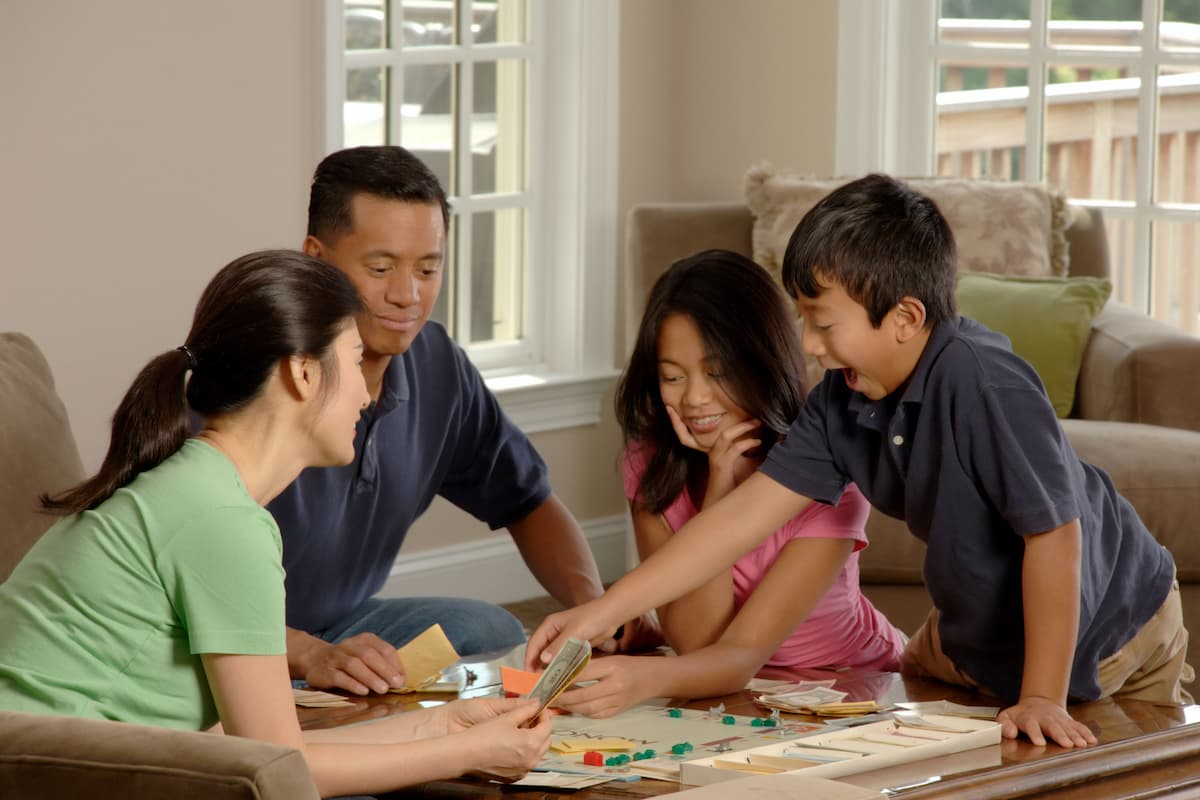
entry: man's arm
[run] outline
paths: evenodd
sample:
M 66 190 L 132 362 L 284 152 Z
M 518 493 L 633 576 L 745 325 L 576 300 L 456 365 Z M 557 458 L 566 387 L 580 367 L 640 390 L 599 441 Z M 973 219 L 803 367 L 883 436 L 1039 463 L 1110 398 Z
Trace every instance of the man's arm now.
M 556 599 L 571 608 L 600 596 L 604 591 L 592 552 L 576 520 L 556 496 L 551 493 L 545 501 L 522 519 L 509 525 L 508 529 L 526 564 L 542 586 Z

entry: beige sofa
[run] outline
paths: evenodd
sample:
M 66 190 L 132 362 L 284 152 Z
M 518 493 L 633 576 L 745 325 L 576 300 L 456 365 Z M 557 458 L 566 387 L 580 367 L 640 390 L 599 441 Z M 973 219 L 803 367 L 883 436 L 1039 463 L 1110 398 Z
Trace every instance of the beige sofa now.
M 1063 425 L 1078 454 L 1085 460 L 1109 471 L 1119 491 L 1132 502 L 1151 531 L 1175 555 L 1187 624 L 1200 625 L 1200 376 L 1200 341 L 1128 308 L 1110 302 L 1094 321 L 1078 381 L 1075 411 Z M 642 205 L 632 210 L 627 224 L 627 255 L 623 289 L 627 341 L 632 341 L 647 293 L 658 275 L 676 259 L 707 248 L 724 248 L 752 256 L 754 218 L 746 204 L 671 204 Z M 926 616 L 931 604 L 922 582 L 923 544 L 908 532 L 903 523 L 875 511 L 867 526 L 871 544 L 861 557 L 861 578 L 866 593 L 901 629 L 911 634 Z M 1070 255 L 1070 275 L 1108 276 L 1111 268 L 1101 212 L 1070 207 L 1072 219 L 1065 232 Z M 1200 666 L 1200 635 L 1191 639 L 1189 661 Z
M 10 800 L 21 798 L 136 798 L 162 800 L 196 797 L 247 800 L 303 800 L 318 796 L 302 755 L 294 749 L 235 737 L 145 727 L 120 723 L 0 711 L 0 797 Z M 56 393 L 47 361 L 28 337 L 13 333 L 0 333 L 0 468 L 0 581 L 6 579 L 22 556 L 53 520 L 35 510 L 40 492 L 59 490 L 81 479 L 83 470 L 63 405 Z

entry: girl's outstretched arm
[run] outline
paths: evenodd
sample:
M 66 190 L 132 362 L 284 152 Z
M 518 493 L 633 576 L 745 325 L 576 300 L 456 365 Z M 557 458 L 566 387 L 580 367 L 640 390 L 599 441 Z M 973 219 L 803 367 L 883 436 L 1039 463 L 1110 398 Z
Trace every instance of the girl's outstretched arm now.
M 584 605 L 548 616 L 531 637 L 526 653 L 526 665 L 531 669 L 547 662 L 568 637 L 586 639 L 597 645 L 609 638 L 619 624 L 678 597 L 706 582 L 750 551 L 812 502 L 809 498 L 797 494 L 760 472 L 756 472 L 724 498 L 689 521 L 656 553 L 621 579 L 600 598 Z
M 594 660 L 579 678 L 598 683 L 565 692 L 555 704 L 566 710 L 594 717 L 607 717 L 649 697 L 710 697 L 738 691 L 760 669 L 792 631 L 808 617 L 837 578 L 855 545 L 852 539 L 802 538 L 788 543 L 736 616 L 713 644 L 679 657 L 607 657 Z
M 734 616 L 734 594 L 732 568 L 722 571 L 706 583 L 682 596 L 658 607 L 657 612 L 666 642 L 680 655 L 715 643 Z M 650 512 L 635 501 L 630 504 L 636 543 L 640 560 L 646 560 L 663 546 L 672 536 L 673 532 L 663 515 Z
M 285 656 L 206 654 L 201 656 L 226 734 L 269 741 L 301 750 L 321 796 L 386 792 L 407 785 L 460 775 L 476 769 L 518 778 L 538 762 L 550 743 L 550 718 L 543 716 L 532 729 L 519 727 L 536 712 L 537 702 L 496 700 L 491 703 L 453 704 L 403 715 L 355 730 L 348 737 L 361 743 L 334 743 L 338 735 L 323 730 L 311 738 L 325 741 L 306 742 L 297 720 Z

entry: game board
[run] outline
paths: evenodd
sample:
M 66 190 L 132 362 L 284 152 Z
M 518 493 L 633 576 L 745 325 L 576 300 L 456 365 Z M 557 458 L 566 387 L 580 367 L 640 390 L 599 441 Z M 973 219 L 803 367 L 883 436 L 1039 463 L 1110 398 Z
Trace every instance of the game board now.
M 776 727 L 759 727 L 752 725 L 754 717 L 719 714 L 713 715 L 701 710 L 675 709 L 681 716 L 670 717 L 671 709 L 660 706 L 637 705 L 611 718 L 595 719 L 573 715 L 556 716 L 553 721 L 553 740 L 621 738 L 635 742 L 635 753 L 654 749 L 657 757 L 628 762 L 623 770 L 585 765 L 580 754 L 563 755 L 549 751 L 537 769 L 564 772 L 579 772 L 599 774 L 634 775 L 671 780 L 678 780 L 679 764 L 684 760 L 767 745 L 828 731 L 828 726 L 784 720 Z M 691 751 L 675 756 L 671 754 L 672 745 L 686 743 L 693 745 Z M 732 718 L 732 725 L 722 721 Z

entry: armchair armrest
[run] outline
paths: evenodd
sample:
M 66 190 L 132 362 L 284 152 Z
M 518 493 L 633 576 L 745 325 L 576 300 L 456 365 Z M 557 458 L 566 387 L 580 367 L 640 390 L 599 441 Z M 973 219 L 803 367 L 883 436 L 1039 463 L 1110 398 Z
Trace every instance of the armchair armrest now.
M 1185 377 L 1192 381 L 1200 372 L 1200 340 L 1131 308 L 1110 302 L 1095 319 L 1083 359 L 1077 387 L 1076 417 L 1084 419 L 1133 422 L 1200 431 L 1200 405 L 1190 393 L 1180 391 L 1180 380 Z
M 225 735 L 158 728 L 115 722 L 0 711 L 0 781 L 5 797 L 86 797 L 90 800 L 137 797 L 152 800 L 193 797 L 250 800 L 314 800 L 319 797 L 301 752 L 274 744 Z

